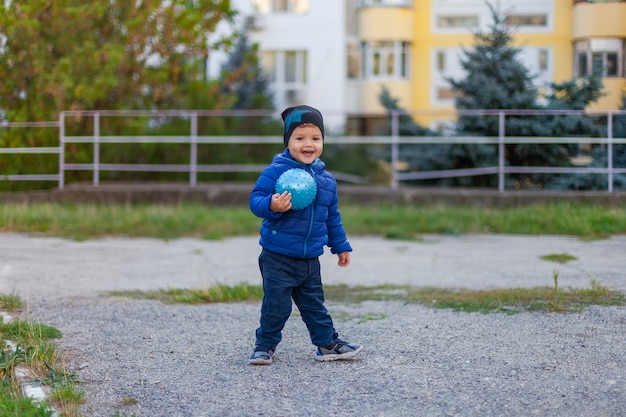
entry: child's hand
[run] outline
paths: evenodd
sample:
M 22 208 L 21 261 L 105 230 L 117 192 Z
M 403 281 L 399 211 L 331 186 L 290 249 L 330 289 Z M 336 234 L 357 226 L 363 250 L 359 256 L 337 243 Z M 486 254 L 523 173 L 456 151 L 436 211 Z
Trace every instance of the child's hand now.
M 288 191 L 284 191 L 281 195 L 277 193 L 272 195 L 270 203 L 270 210 L 276 213 L 283 212 L 290 210 L 292 206 L 291 199 L 291 195 Z
M 338 266 L 343 267 L 345 267 L 349 265 L 350 261 L 350 252 L 344 252 L 338 254 Z

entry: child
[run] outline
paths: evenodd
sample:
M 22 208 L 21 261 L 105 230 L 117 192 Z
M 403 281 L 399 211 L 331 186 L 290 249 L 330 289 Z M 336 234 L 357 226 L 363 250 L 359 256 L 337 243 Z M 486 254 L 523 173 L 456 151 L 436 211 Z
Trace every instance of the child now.
M 292 298 L 298 308 L 310 334 L 312 343 L 317 347 L 316 358 L 319 362 L 353 358 L 363 347 L 340 340 L 335 330 L 332 319 L 324 305 L 324 294 L 321 279 L 319 257 L 324 252 L 324 245 L 329 245 L 332 253 L 338 255 L 338 266 L 343 267 L 348 266 L 352 249 L 347 239 L 338 209 L 337 185 L 333 176 L 324 170 L 325 164 L 319 159 L 323 149 L 324 129 L 322 115 L 318 110 L 308 106 L 302 105 L 288 108 L 283 113 L 285 150 L 274 157 L 271 164 L 263 170 L 250 196 L 250 209 L 257 216 L 263 219 L 260 231 L 260 242 L 262 249 L 259 259 L 264 295 L 261 310 L 260 326 L 256 331 L 256 348 L 248 360 L 251 365 L 269 365 L 282 336 L 281 332 L 292 311 Z M 317 184 L 317 195 L 310 206 L 298 210 L 292 209 L 291 194 L 286 191 L 281 194 L 275 192 L 276 181 L 282 173 L 293 168 L 302 168 L 314 177 Z

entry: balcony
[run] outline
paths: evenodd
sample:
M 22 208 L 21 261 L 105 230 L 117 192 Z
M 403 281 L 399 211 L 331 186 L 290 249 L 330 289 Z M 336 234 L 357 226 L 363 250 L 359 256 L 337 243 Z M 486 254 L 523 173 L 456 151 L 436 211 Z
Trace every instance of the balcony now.
M 626 5 L 626 1 L 590 1 L 574 0 L 572 32 L 572 36 L 574 40 L 602 37 L 622 38 L 626 38 Z
M 360 39 L 364 41 L 381 40 L 398 40 L 411 41 L 414 36 L 414 24 L 413 9 L 406 7 L 361 7 L 358 12 L 358 35 Z

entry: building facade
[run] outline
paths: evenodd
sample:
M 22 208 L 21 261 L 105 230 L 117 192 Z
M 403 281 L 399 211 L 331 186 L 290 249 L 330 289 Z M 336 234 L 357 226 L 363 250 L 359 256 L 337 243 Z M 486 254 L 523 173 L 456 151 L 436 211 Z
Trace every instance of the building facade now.
M 490 9 L 484 0 L 237 0 L 232 3 L 240 12 L 240 24 L 247 30 L 250 40 L 259 44 L 263 66 L 271 79 L 276 109 L 299 103 L 308 103 L 319 108 L 328 116 L 331 129 L 342 130 L 343 122 L 355 114 L 383 112 L 379 97 L 384 86 L 405 110 L 415 111 L 414 117 L 418 123 L 439 131 L 453 118 L 454 97 L 446 78 L 460 79 L 464 76 L 461 64 L 463 49 L 472 47 L 474 33 L 479 30 L 488 31 L 492 20 Z M 592 109 L 604 110 L 617 109 L 620 105 L 621 92 L 625 85 L 626 1 L 538 0 L 494 0 L 493 5 L 513 29 L 515 46 L 521 48 L 520 59 L 535 77 L 535 83 L 540 89 L 547 88 L 551 82 L 563 82 L 588 74 L 596 60 L 603 64 L 605 95 Z

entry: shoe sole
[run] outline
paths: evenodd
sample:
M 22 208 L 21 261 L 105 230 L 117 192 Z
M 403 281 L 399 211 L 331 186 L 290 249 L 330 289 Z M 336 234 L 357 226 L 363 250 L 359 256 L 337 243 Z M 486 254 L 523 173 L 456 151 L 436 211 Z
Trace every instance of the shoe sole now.
M 272 359 L 266 360 L 268 359 L 257 358 L 255 359 L 251 359 L 249 360 L 249 364 L 254 365 L 268 365 L 272 364 Z
M 315 360 L 322 362 L 341 360 L 347 360 L 352 358 L 359 353 L 362 349 L 362 347 L 359 347 L 359 348 L 351 352 L 349 352 L 341 354 L 332 354 L 322 355 L 316 354 Z
M 269 359 L 257 358 L 249 358 L 249 364 L 254 365 L 268 365 L 272 364 L 273 360 L 274 354 L 272 354 Z

